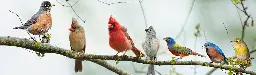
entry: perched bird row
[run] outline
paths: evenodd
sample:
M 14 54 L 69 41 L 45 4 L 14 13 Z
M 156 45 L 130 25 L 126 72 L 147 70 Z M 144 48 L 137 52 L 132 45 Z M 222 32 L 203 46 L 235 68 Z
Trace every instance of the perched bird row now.
M 116 55 L 121 52 L 124 52 L 123 56 L 128 50 L 132 50 L 132 51 L 136 56 L 137 57 L 141 57 L 145 56 L 137 47 L 136 48 L 132 39 L 129 35 L 127 31 L 128 29 L 120 24 L 113 16 L 110 16 L 108 24 L 109 44 L 111 48 L 117 51 Z M 53 5 L 48 1 L 43 1 L 38 12 L 31 17 L 24 25 L 17 27 L 13 28 L 16 29 L 24 29 L 28 31 L 30 33 L 34 35 L 45 35 L 52 26 L 52 21 L 51 14 L 50 12 Z M 85 53 L 86 44 L 85 31 L 82 26 L 80 26 L 76 19 L 73 18 L 70 30 L 69 38 L 71 50 L 72 50 L 79 53 Z M 142 46 L 145 51 L 147 58 L 148 59 L 153 61 L 156 62 L 156 56 L 159 49 L 160 44 L 158 39 L 156 37 L 156 32 L 152 26 L 148 27 L 150 28 L 145 29 L 146 35 L 145 41 L 142 44 Z M 162 40 L 166 41 L 168 49 L 172 54 L 176 56 L 180 56 L 180 58 L 191 55 L 195 55 L 203 57 L 205 57 L 205 56 L 196 52 L 191 49 L 182 46 L 176 43 L 174 39 L 171 37 L 166 37 Z M 228 65 L 228 60 L 222 51 L 218 46 L 213 43 L 207 41 L 204 45 L 207 54 L 211 60 L 212 62 L 219 63 L 224 62 Z M 235 47 L 235 53 L 237 60 L 242 61 L 251 59 L 250 58 L 249 51 L 245 43 L 242 39 L 238 38 L 234 39 L 236 40 L 233 40 Z M 76 59 L 75 62 L 75 72 L 82 72 L 82 60 Z M 150 64 L 147 75 L 155 75 L 154 69 L 154 65 Z
M 127 30 L 128 29 L 123 26 L 121 26 L 119 22 L 112 16 L 110 16 L 108 25 L 109 33 L 109 43 L 110 47 L 117 51 L 118 53 L 121 52 L 129 50 L 132 50 L 136 56 L 140 56 L 140 55 L 144 56 L 144 54 L 134 46 L 134 44 L 130 36 L 128 35 Z M 148 59 L 153 60 L 151 61 L 156 62 L 156 56 L 159 49 L 160 44 L 158 39 L 156 37 L 156 32 L 152 26 L 148 27 L 150 28 L 145 29 L 146 35 L 145 41 L 142 44 L 142 46 L 146 54 L 147 58 Z M 234 43 L 235 49 L 235 53 L 237 60 L 236 62 L 243 68 L 243 66 L 247 66 L 251 64 L 249 52 L 247 46 L 243 40 L 239 38 L 237 38 L 232 41 Z M 193 50 L 186 47 L 184 47 L 176 43 L 174 39 L 171 37 L 166 37 L 162 39 L 165 40 L 167 44 L 168 49 L 172 54 L 176 56 L 180 56 L 180 58 L 191 55 L 195 55 L 203 57 L 205 57 L 205 56 L 194 51 Z M 207 54 L 212 62 L 209 63 L 222 63 L 229 64 L 228 59 L 224 54 L 222 51 L 222 49 L 218 47 L 218 46 L 211 42 L 206 42 L 204 45 Z M 155 75 L 154 65 L 152 64 L 150 64 L 148 68 L 148 70 L 147 75 Z

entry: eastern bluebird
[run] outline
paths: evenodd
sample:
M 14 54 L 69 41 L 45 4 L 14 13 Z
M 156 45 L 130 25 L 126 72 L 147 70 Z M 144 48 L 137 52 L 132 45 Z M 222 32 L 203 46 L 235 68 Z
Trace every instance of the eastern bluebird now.
M 116 21 L 116 19 L 111 16 L 110 16 L 108 24 L 109 39 L 109 43 L 110 47 L 119 52 L 116 55 L 121 52 L 125 51 L 125 53 L 123 54 L 125 54 L 127 50 L 132 50 L 134 54 L 138 57 L 143 57 L 144 55 L 140 50 L 136 48 L 133 41 L 127 32 L 127 28 L 124 28 L 126 27 L 120 25 L 118 21 Z
M 206 57 L 205 56 L 194 51 L 188 48 L 182 46 L 178 44 L 176 44 L 176 43 L 172 37 L 167 37 L 162 39 L 165 40 L 167 44 L 169 50 L 172 54 L 176 56 L 180 56 L 180 58 L 181 58 L 185 56 L 192 55 L 197 55 L 202 57 Z
M 43 1 L 41 4 L 39 11 L 30 18 L 32 19 L 29 19 L 24 25 L 17 27 L 12 28 L 15 29 L 23 29 L 28 30 L 28 32 L 34 35 L 42 35 L 46 36 L 45 33 L 47 33 L 50 28 L 51 30 L 52 24 L 52 19 L 50 11 L 51 11 L 52 6 L 56 6 L 52 4 L 48 1 Z
M 71 50 L 82 53 L 84 53 L 86 46 L 86 41 L 84 28 L 78 24 L 77 20 L 73 18 L 72 21 L 71 28 L 69 30 L 71 31 L 69 35 L 69 38 Z M 75 62 L 75 72 L 82 72 L 82 60 L 80 60 L 76 59 Z
M 211 63 L 213 62 L 218 63 L 220 63 L 224 61 L 227 65 L 228 64 L 227 60 L 228 60 L 225 56 L 221 49 L 216 45 L 214 43 L 210 42 L 206 42 L 204 45 L 204 46 L 206 50 L 207 55 L 208 55 L 212 62 Z
M 154 61 L 156 60 L 156 56 L 159 49 L 160 43 L 159 45 L 159 41 L 156 37 L 156 33 L 152 26 L 151 26 L 147 29 L 145 29 L 146 33 L 146 39 L 142 44 L 142 46 L 146 54 L 149 59 Z M 150 64 L 148 68 L 148 70 L 147 75 L 152 75 L 150 74 L 155 75 L 154 65 L 152 64 Z

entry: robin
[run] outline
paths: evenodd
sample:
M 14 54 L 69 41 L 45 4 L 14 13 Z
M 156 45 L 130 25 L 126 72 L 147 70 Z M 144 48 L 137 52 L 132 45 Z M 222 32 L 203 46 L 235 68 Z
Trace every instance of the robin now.
M 21 26 L 12 28 L 15 29 L 21 29 L 26 30 L 30 33 L 34 35 L 39 35 L 39 39 L 41 34 L 42 35 L 44 36 L 42 37 L 50 37 L 48 33 L 46 36 L 46 32 L 47 33 L 50 28 L 51 30 L 52 24 L 52 19 L 50 11 L 51 11 L 52 6 L 56 6 L 53 4 L 52 4 L 48 1 L 43 1 L 41 4 L 39 11 L 30 18 L 32 19 L 29 19 L 26 23 Z

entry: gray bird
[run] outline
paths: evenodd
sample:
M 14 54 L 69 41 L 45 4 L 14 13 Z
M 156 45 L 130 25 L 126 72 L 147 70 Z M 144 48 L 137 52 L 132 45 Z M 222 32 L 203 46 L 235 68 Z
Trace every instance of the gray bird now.
M 147 59 L 149 59 L 155 62 L 156 60 L 156 56 L 159 49 L 160 44 L 158 39 L 156 37 L 156 33 L 152 26 L 151 26 L 147 29 L 145 29 L 146 33 L 146 39 L 142 44 L 142 46 L 147 56 Z M 152 64 L 150 64 L 148 68 L 147 75 L 155 75 L 154 65 Z
M 69 35 L 69 38 L 71 50 L 82 53 L 83 54 L 84 54 L 86 46 L 86 43 L 85 32 L 82 26 L 79 25 L 76 19 L 73 18 L 72 21 L 71 28 L 69 30 L 71 31 Z M 75 72 L 82 72 L 82 61 L 77 59 L 75 61 Z
M 56 6 L 53 4 L 52 4 L 48 1 L 43 1 L 41 4 L 39 11 L 30 18 L 32 19 L 29 19 L 26 23 L 21 26 L 12 28 L 15 29 L 21 29 L 26 30 L 30 33 L 34 35 L 40 35 L 38 36 L 42 35 L 46 36 L 45 33 L 47 33 L 50 28 L 51 30 L 52 24 L 52 19 L 50 11 L 51 11 L 52 6 Z

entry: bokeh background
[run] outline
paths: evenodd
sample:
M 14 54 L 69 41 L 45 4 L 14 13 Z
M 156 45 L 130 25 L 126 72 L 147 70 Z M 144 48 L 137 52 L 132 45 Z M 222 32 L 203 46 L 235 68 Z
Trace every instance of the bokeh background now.
M 57 6 L 52 8 L 53 27 L 49 32 L 52 36 L 50 44 L 63 48 L 70 49 L 68 36 L 69 32 L 68 28 L 70 27 L 72 17 L 77 18 L 80 24 L 85 28 L 87 41 L 86 52 L 87 54 L 108 55 L 113 55 L 117 52 L 110 48 L 108 44 L 108 35 L 107 24 L 109 16 L 113 15 L 120 23 L 128 28 L 128 32 L 135 42 L 135 45 L 142 50 L 141 44 L 145 37 L 145 32 L 144 30 L 146 27 L 140 5 L 138 0 L 100 0 L 109 3 L 120 1 L 128 3 L 122 4 L 107 5 L 95 0 L 81 0 L 73 7 L 76 12 L 82 19 L 86 20 L 85 24 L 77 17 L 70 7 L 64 7 L 55 0 L 49 0 Z M 238 13 L 236 7 L 231 2 L 231 0 L 196 0 L 183 32 L 180 37 L 176 39 L 176 42 L 181 44 L 205 55 L 206 55 L 205 51 L 202 47 L 206 41 L 202 31 L 202 37 L 195 38 L 194 34 L 196 25 L 200 24 L 202 29 L 205 30 L 205 35 L 207 40 L 215 43 L 221 48 L 227 57 L 234 56 L 234 51 L 230 41 L 237 37 L 241 37 L 242 26 L 239 17 L 239 13 L 242 17 L 242 21 L 246 18 L 242 12 Z M 57 54 L 46 54 L 45 57 L 39 57 L 34 53 L 28 51 L 23 48 L 4 46 L 0 46 L 0 75 L 116 75 L 116 74 L 100 66 L 89 61 L 83 61 L 83 73 L 74 73 L 74 60 Z M 171 60 L 172 56 L 167 49 L 165 41 L 161 39 L 167 36 L 176 37 L 182 29 L 188 16 L 193 0 L 144 0 L 142 4 L 148 24 L 153 26 L 157 32 L 157 36 L 161 41 L 161 47 L 157 59 L 160 60 Z M 40 5 L 43 0 L 1 0 L 0 9 L 1 9 L 0 16 L 1 25 L 0 32 L 0 36 L 9 36 L 25 38 L 29 38 L 28 34 L 23 30 L 14 30 L 13 27 L 21 25 L 18 18 L 7 10 L 11 10 L 20 15 L 23 22 L 26 22 L 32 15 L 38 11 Z M 174 67 L 176 72 L 185 75 L 204 75 L 213 68 L 208 67 L 194 66 L 156 66 L 155 69 L 164 75 L 168 75 L 175 74 L 169 71 Z M 142 71 L 146 71 L 148 69 L 142 64 L 121 61 L 117 66 L 114 61 L 108 61 L 109 63 L 135 75 L 146 75 L 142 73 L 137 73 L 132 65 L 136 66 L 135 68 Z M 248 27 L 245 31 L 245 41 L 249 47 L 250 50 L 253 49 L 253 43 L 254 43 L 256 27 Z M 256 0 L 246 0 L 245 5 L 248 6 L 248 13 L 250 13 L 252 17 L 256 17 L 256 12 L 254 8 L 256 5 Z M 210 62 L 209 58 L 203 58 L 195 56 L 188 56 L 181 60 L 197 60 Z M 212 74 L 215 75 L 226 75 L 225 71 L 219 69 Z M 247 69 L 256 71 L 255 59 L 253 62 L 253 66 Z M 223 23 L 225 24 L 228 30 L 229 34 L 227 35 Z M 63 4 L 68 5 L 64 0 L 58 0 Z M 73 4 L 78 0 L 70 0 L 69 3 Z M 130 50 L 127 54 L 134 56 Z

